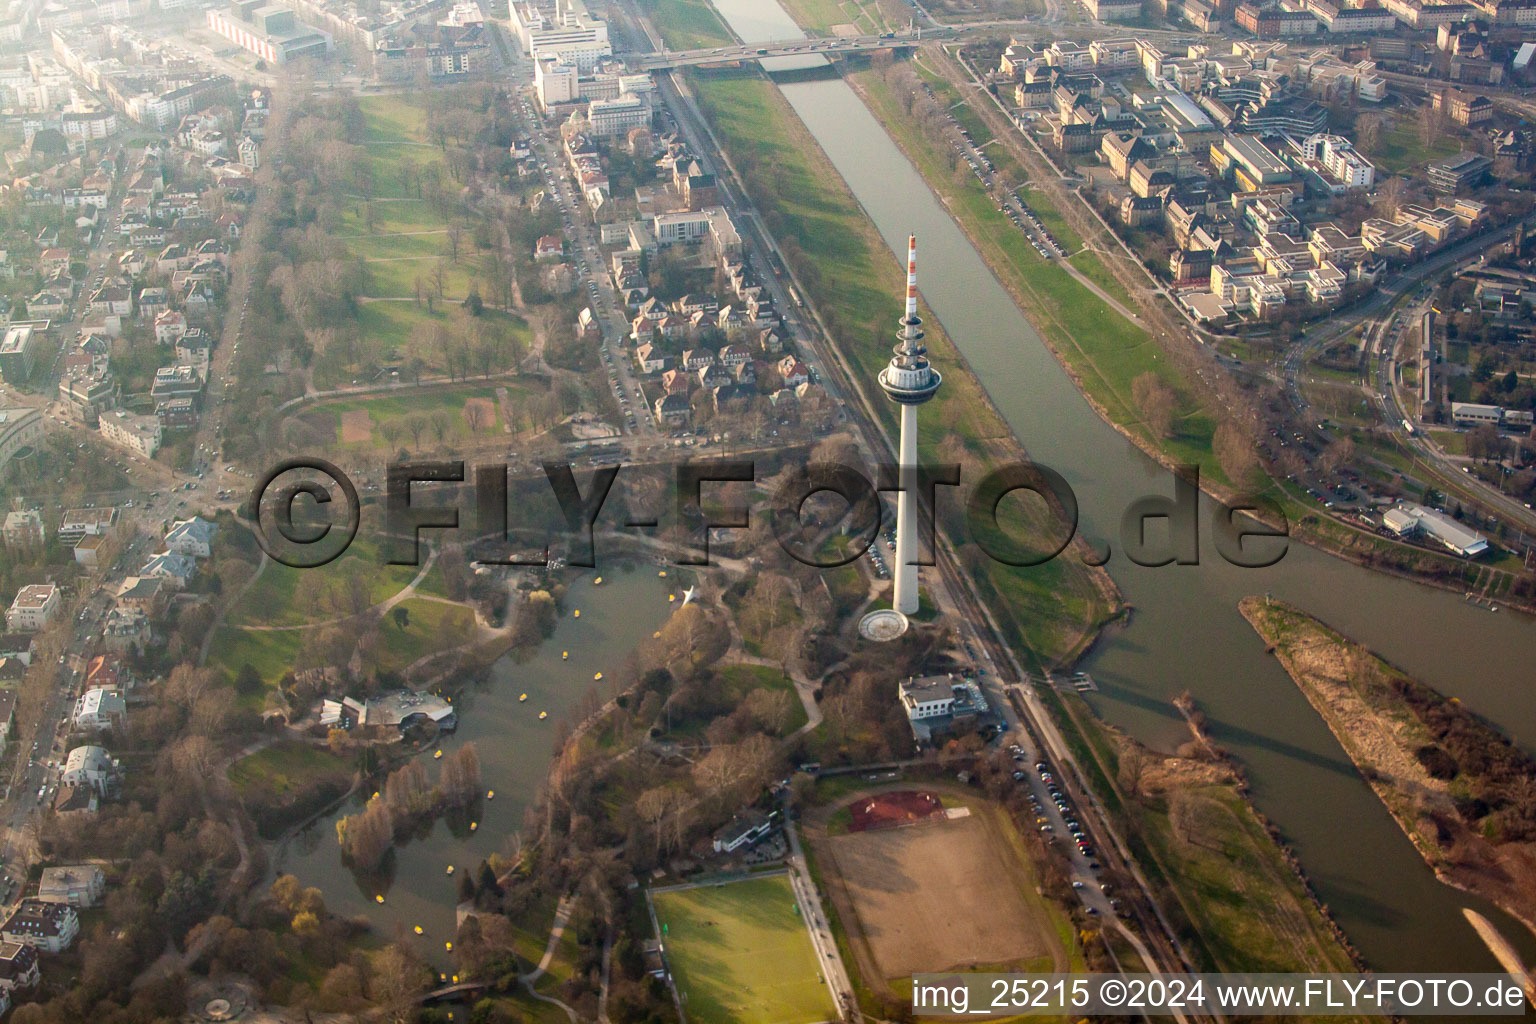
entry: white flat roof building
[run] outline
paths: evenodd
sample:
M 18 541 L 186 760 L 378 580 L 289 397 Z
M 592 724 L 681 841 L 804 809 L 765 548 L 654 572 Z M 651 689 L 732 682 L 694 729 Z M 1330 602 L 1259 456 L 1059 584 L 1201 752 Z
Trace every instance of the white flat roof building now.
M 61 604 L 58 588 L 50 584 L 35 584 L 20 587 L 7 613 L 7 625 L 10 630 L 18 632 L 36 632 L 46 628 Z
M 1383 514 L 1383 526 L 1402 537 L 1422 534 L 1437 541 L 1457 555 L 1467 558 L 1475 558 L 1486 552 L 1490 546 L 1485 538 L 1452 518 L 1432 509 L 1405 502 Z

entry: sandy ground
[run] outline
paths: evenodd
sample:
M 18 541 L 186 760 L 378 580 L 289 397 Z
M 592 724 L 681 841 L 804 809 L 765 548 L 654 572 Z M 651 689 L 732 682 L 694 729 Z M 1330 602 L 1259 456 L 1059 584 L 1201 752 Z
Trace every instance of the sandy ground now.
M 842 894 L 851 905 L 853 919 L 840 907 L 852 931 L 861 933 L 877 973 L 864 972 L 867 981 L 896 979 L 918 971 L 937 971 L 983 964 L 992 965 L 1038 958 L 1052 953 L 1035 912 L 1021 893 L 1012 850 L 1003 849 L 982 816 L 830 837 L 819 842 L 840 878 Z
M 372 436 L 372 423 L 369 413 L 365 410 L 349 410 L 341 414 L 340 433 L 340 439 L 342 443 L 366 443 L 370 441 Z

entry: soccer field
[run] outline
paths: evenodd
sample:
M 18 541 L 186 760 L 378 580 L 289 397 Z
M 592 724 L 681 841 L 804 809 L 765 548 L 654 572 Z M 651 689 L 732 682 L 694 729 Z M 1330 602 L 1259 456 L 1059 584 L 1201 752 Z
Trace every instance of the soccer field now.
M 783 875 L 655 894 L 653 900 L 658 921 L 666 928 L 664 942 L 688 1019 L 711 1024 L 804 1024 L 835 1019 L 833 1004 L 787 878 Z

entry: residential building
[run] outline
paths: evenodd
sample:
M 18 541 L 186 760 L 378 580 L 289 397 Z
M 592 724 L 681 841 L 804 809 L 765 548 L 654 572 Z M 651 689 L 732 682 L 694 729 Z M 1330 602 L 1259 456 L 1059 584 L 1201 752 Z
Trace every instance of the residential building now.
M 167 550 L 186 556 L 200 558 L 210 557 L 211 547 L 218 530 L 218 525 L 195 516 L 189 519 L 178 521 L 172 524 L 165 537 Z
M 652 116 L 650 102 L 646 97 L 630 94 L 624 94 L 612 99 L 592 101 L 588 106 L 587 117 L 591 134 L 598 136 L 610 136 L 627 134 L 632 128 L 648 126 Z
M 71 945 L 79 930 L 78 914 L 71 905 L 33 898 L 23 900 L 0 927 L 0 936 L 5 942 L 30 946 L 41 952 L 60 953 Z
M 49 902 L 66 904 L 75 908 L 87 908 L 97 905 L 105 895 L 106 879 L 101 868 L 93 864 L 79 864 L 43 868 L 37 898 Z
M 139 575 L 143 577 L 162 580 L 178 589 L 182 587 L 196 574 L 198 567 L 197 560 L 189 556 L 168 551 L 153 555 L 141 569 Z
M 127 708 L 124 698 L 118 691 L 95 686 L 76 699 L 73 714 L 74 727 L 80 731 L 93 732 L 120 728 L 126 719 Z
M 160 422 L 152 415 L 141 415 L 129 413 L 123 410 L 112 410 L 99 417 L 99 430 L 105 440 L 126 448 L 146 458 L 152 458 L 159 448 L 162 439 Z
M 0 342 L 0 378 L 11 384 L 26 384 L 33 371 L 35 359 L 42 340 L 40 333 L 27 325 L 16 325 L 7 328 Z
M 31 944 L 7 941 L 0 943 L 0 991 L 11 997 L 19 990 L 31 989 L 40 982 L 39 958 L 37 951 Z
M 88 787 L 95 790 L 100 796 L 107 796 L 115 792 L 120 778 L 119 765 L 102 746 L 83 745 L 73 748 L 67 755 L 63 772 L 60 778 L 61 783 Z
M 3 525 L 3 537 L 6 548 L 13 551 L 40 548 L 46 539 L 46 530 L 40 511 L 33 509 L 14 511 L 7 513 Z
M 58 588 L 51 584 L 29 584 L 19 589 L 7 613 L 7 628 L 17 632 L 37 632 L 46 629 L 60 609 L 62 602 Z

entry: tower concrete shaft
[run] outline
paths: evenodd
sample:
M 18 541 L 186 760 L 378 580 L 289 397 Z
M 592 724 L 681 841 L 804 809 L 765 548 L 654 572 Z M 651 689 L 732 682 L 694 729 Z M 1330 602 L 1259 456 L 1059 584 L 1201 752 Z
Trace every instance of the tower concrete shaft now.
M 933 398 L 941 382 L 941 375 L 930 366 L 922 342 L 921 320 L 917 315 L 916 236 L 910 236 L 905 311 L 900 321 L 899 340 L 889 364 L 879 375 L 879 383 L 890 399 L 901 406 L 898 460 L 900 490 L 897 503 L 897 514 L 893 604 L 896 611 L 910 616 L 919 609 L 917 522 L 917 407 Z

